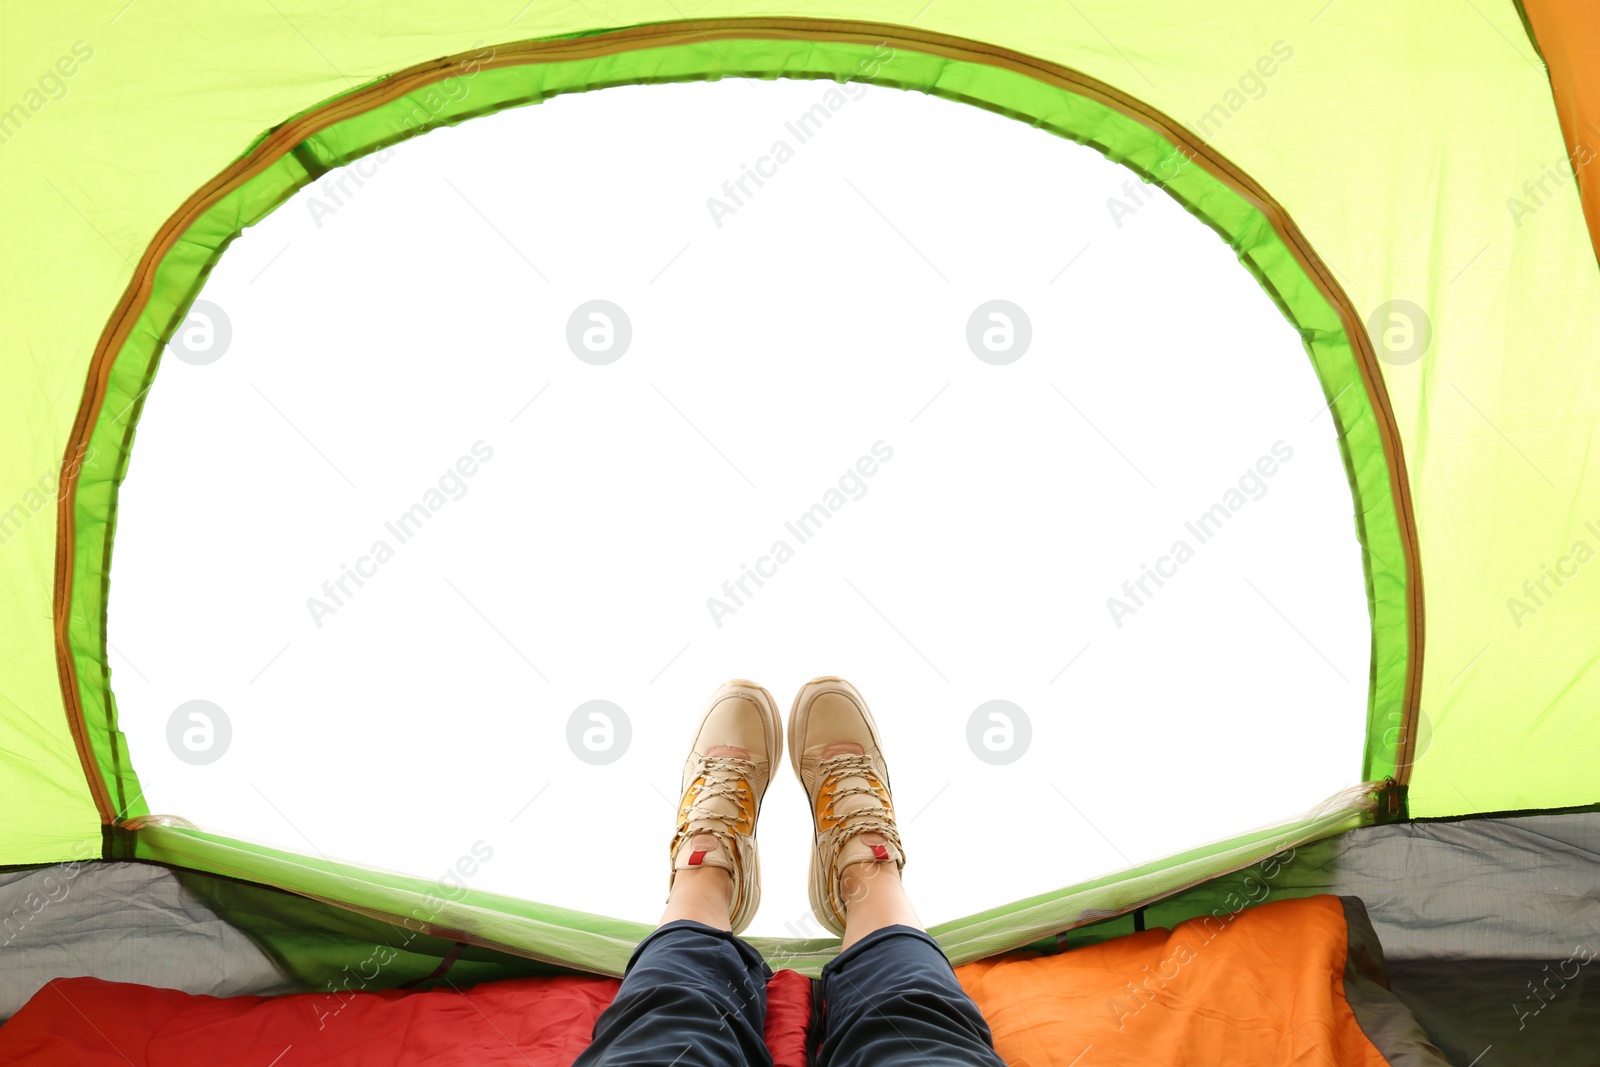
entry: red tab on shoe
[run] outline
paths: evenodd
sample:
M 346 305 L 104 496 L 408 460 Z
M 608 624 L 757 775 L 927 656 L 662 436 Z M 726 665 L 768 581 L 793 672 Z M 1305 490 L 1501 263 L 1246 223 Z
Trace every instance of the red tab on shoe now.
M 701 866 L 703 859 L 709 850 L 699 850 L 697 851 L 692 851 L 688 862 L 690 866 Z
M 889 854 L 885 845 L 880 845 L 876 844 L 870 846 L 876 858 L 881 861 L 889 859 Z

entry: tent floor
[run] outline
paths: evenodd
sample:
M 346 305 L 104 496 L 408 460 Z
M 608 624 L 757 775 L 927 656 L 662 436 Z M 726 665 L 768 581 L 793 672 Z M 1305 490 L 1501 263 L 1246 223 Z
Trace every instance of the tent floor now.
M 1393 989 L 1455 1064 L 1479 1066 L 1595 1064 L 1600 1019 L 1600 866 L 1600 811 L 1404 823 L 1358 830 L 1303 848 L 1272 886 L 1270 899 L 1326 892 L 1363 898 L 1387 957 Z M 221 996 L 288 993 L 297 986 L 285 969 L 167 868 L 142 863 L 96 862 L 0 872 L 0 1020 L 9 1017 L 50 978 L 85 975 Z M 1226 879 L 1145 909 L 1151 926 L 1176 921 L 1166 911 L 1187 906 L 1190 915 L 1205 913 L 1203 894 L 1227 888 Z

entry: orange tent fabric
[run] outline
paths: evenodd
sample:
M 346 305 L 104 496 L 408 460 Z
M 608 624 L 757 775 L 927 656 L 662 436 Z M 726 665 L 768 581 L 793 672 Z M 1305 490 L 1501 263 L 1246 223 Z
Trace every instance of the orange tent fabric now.
M 1568 0 L 1525 0 L 1523 5 L 1549 73 L 1555 104 L 1568 149 L 1568 155 L 1579 186 L 1593 244 L 1600 257 L 1600 61 L 1600 6 Z M 1534 196 L 1550 194 L 1543 188 L 1528 190 Z
M 1363 1030 L 1345 996 L 1345 974 L 1350 933 L 1339 897 L 1317 896 L 1187 921 L 1172 930 L 1154 929 L 1053 955 L 1017 954 L 963 965 L 956 973 L 991 1025 L 998 1051 L 1012 1067 L 1066 1067 L 1080 1060 L 1098 1067 L 1241 1064 L 1338 1064 L 1342 1067 L 1386 1067 L 1389 1063 Z

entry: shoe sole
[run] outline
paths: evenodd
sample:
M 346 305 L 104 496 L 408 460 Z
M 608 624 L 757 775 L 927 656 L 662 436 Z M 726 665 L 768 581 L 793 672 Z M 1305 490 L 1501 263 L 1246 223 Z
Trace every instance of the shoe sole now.
M 809 711 L 809 701 L 802 713 L 802 705 L 812 687 L 824 683 L 832 683 L 846 691 L 860 708 L 869 730 L 873 745 L 882 756 L 882 745 L 875 721 L 865 700 L 851 682 L 836 676 L 818 676 L 805 683 L 796 695 L 787 727 L 787 738 L 791 765 L 804 790 L 800 763 L 803 751 L 797 740 L 804 732 L 803 725 Z M 845 935 L 845 928 L 836 922 L 828 902 L 829 888 L 824 881 L 828 873 L 821 870 L 818 853 L 819 832 L 816 819 L 816 806 L 807 795 L 813 822 L 813 839 L 808 894 L 813 914 L 823 926 L 841 938 Z M 885 758 L 885 788 L 892 791 Z
M 777 765 L 782 757 L 784 738 L 782 721 L 775 700 L 766 688 L 746 679 L 730 679 L 716 690 L 708 702 L 705 718 L 724 696 L 736 692 L 755 695 L 763 716 L 764 736 L 767 743 L 769 770 L 768 785 L 769 789 Z M 754 876 L 750 891 L 739 910 L 729 917 L 732 932 L 736 934 L 747 928 L 759 907 L 761 880 L 759 849 L 752 832 L 751 855 Z M 757 824 L 766 789 L 756 799 L 756 820 Z

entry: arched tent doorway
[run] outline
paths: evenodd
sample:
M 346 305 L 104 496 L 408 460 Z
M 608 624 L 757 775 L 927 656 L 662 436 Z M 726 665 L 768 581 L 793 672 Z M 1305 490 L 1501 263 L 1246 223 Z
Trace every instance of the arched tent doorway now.
M 996 110 L 1097 148 L 1164 188 L 1225 237 L 1303 335 L 1341 434 L 1363 543 L 1374 626 L 1365 780 L 1404 782 L 1420 647 L 1420 593 L 1402 468 L 1370 343 L 1334 279 L 1273 199 L 1174 123 L 1093 80 L 992 48 L 888 28 L 800 22 L 669 26 L 470 53 L 408 71 L 312 110 L 275 129 L 235 166 L 191 199 L 156 240 L 101 342 L 68 459 L 79 473 L 62 505 L 58 591 L 63 680 L 78 745 L 105 822 L 132 831 L 114 833 L 112 850 L 250 878 L 383 914 L 408 915 L 416 887 L 359 879 L 331 865 L 144 823 L 140 792 L 115 723 L 98 620 L 104 618 L 105 570 L 116 490 L 158 352 L 229 239 L 321 173 L 425 129 L 563 92 L 648 81 L 693 80 L 730 75 L 856 79 L 929 92 Z M 1089 906 L 1081 891 L 1112 891 L 1109 912 L 1259 857 L 1288 841 L 1344 828 L 1367 817 L 1356 804 L 1299 825 L 1138 871 L 1139 889 L 1122 879 L 974 919 L 951 932 L 959 955 L 1023 942 Z M 469 936 L 567 960 L 614 967 L 628 927 L 578 921 L 567 934 L 551 933 L 563 921 L 512 902 L 473 900 L 452 913 Z M 894 48 L 893 70 L 882 61 L 886 43 Z M 1385 800 L 1399 814 L 1398 791 Z
M 474 840 L 495 848 L 471 885 L 546 903 L 646 921 L 672 767 L 660 763 L 711 676 L 753 676 L 779 694 L 822 669 L 842 673 L 871 694 L 915 844 L 920 915 L 936 924 L 1179 851 L 1314 806 L 1357 781 L 1371 640 L 1361 562 L 1336 435 L 1296 331 L 1210 229 L 1098 153 L 980 109 L 867 84 L 729 79 L 578 94 L 430 134 L 323 177 L 241 235 L 211 273 L 147 395 L 119 509 L 107 631 L 120 718 L 151 810 L 187 816 L 203 829 L 425 877 L 450 867 Z M 780 781 L 763 809 L 763 903 L 754 934 L 802 928 L 804 814 Z M 611 829 L 606 857 L 581 877 L 546 863 L 536 831 L 577 797 Z M 572 315 L 599 295 L 615 305 L 626 347 L 595 354 L 567 335 Z M 211 701 L 227 741 L 173 749 L 168 719 L 191 699 Z M 1000 296 L 1013 305 L 1018 346 L 995 352 L 967 336 L 972 313 Z M 994 789 L 1050 826 L 1051 847 L 1034 851 L 1032 823 L 992 820 L 972 798 Z M 989 877 L 970 876 L 963 843 L 980 836 L 1013 861 Z M 726 184 L 765 158 L 778 168 L 728 216 Z M 838 109 L 802 142 L 790 127 L 831 104 Z M 1271 803 L 1239 805 L 1239 775 Z

